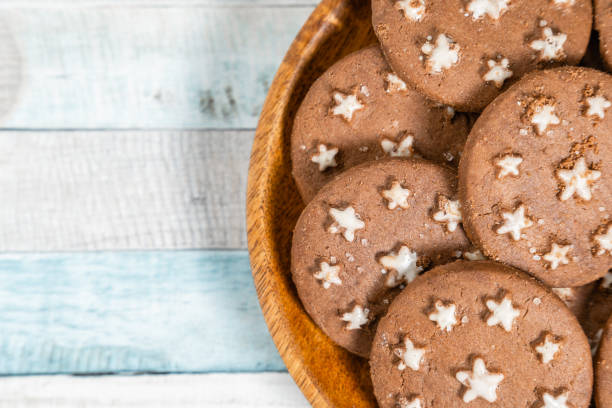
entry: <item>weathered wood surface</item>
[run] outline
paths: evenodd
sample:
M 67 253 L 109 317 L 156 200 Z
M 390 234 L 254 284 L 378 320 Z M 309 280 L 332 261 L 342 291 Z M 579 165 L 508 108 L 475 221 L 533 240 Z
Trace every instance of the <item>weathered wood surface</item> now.
M 287 373 L 266 373 L 264 374 L 218 374 L 196 375 L 79 377 L 56 376 L 50 377 L 23 377 L 5 378 L 0 381 L 0 406 L 14 408 L 51 408 L 55 407 L 70 408 L 167 408 L 171 407 L 192 408 L 214 407 L 235 408 L 305 408 L 309 405 Z
M 6 97 L 0 94 L 0 114 L 3 102 L 13 108 L 0 122 L 1 127 L 19 129 L 148 129 L 254 128 L 269 85 L 278 65 L 300 26 L 314 8 L 310 5 L 277 5 L 273 2 L 251 2 L 233 7 L 222 6 L 221 1 L 208 5 L 163 2 L 164 7 L 146 6 L 141 2 L 107 0 L 93 3 L 107 6 L 81 7 L 79 2 L 63 2 L 65 7 L 44 7 L 39 0 L 32 5 L 27 1 L 9 8 L 3 0 L 0 10 L 0 44 L 15 44 L 7 53 L 0 52 L 0 67 L 16 66 L 11 75 L 10 92 Z M 0 71 L 0 84 L 5 82 Z
M 253 131 L 172 131 L 28 132 L 0 131 L 0 184 L 3 190 L 0 205 L 0 251 L 48 251 L 183 248 L 245 248 L 245 197 L 247 170 Z
M 13 374 L 143 372 L 196 372 L 277 371 L 285 369 L 264 323 L 253 286 L 247 253 L 242 251 L 153 251 L 149 252 L 105 252 L 46 254 L 0 254 L 0 267 L 0 375 Z

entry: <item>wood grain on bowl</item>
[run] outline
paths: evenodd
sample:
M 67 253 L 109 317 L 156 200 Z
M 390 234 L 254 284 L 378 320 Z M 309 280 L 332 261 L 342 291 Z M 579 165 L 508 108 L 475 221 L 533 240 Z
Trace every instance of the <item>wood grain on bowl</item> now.
M 290 252 L 292 232 L 303 205 L 292 178 L 289 148 L 293 117 L 309 87 L 329 66 L 347 54 L 375 42 L 371 26 L 370 1 L 350 0 L 323 0 L 310 17 L 291 46 L 274 79 L 262 111 L 252 150 L 247 189 L 247 227 L 249 251 L 255 284 L 266 321 L 273 338 L 290 373 L 309 401 L 316 407 L 376 407 L 372 389 L 367 361 L 350 354 L 334 344 L 311 320 L 301 305 L 290 276 Z

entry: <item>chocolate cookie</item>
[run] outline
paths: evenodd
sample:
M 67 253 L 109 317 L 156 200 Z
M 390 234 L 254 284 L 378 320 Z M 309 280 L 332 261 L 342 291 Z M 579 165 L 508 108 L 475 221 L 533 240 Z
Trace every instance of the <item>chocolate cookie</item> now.
M 608 272 L 604 278 L 599 282 L 597 287 L 592 296 L 587 309 L 586 317 L 583 322 L 585 333 L 589 339 L 592 349 L 594 355 L 597 352 L 605 324 L 612 314 L 612 272 Z
M 372 0 L 374 30 L 382 45 L 383 51 L 391 66 L 401 78 L 415 86 L 430 98 L 466 111 L 480 111 L 503 90 L 504 86 L 532 70 L 558 64 L 577 64 L 585 53 L 591 32 L 592 10 L 591 0 Z
M 571 287 L 584 285 L 603 276 L 612 264 L 612 137 L 612 76 L 585 68 L 566 67 L 531 73 L 491 103 L 476 122 L 466 145 L 459 168 L 460 181 L 459 194 L 462 202 L 465 229 L 472 241 L 489 257 L 527 271 L 553 287 Z
M 344 173 L 325 186 L 307 206 L 300 217 L 294 231 L 291 259 L 291 270 L 298 293 L 307 312 L 329 337 L 341 346 L 358 355 L 368 356 L 378 317 L 384 314 L 390 301 L 406 283 L 433 266 L 453 260 L 456 252 L 469 248 L 469 243 L 460 225 L 461 217 L 455 195 L 456 176 L 451 169 L 418 159 L 387 159 L 358 166 Z
M 598 32 L 599 38 L 600 54 L 607 68 L 612 70 L 612 0 L 594 0 L 595 28 Z
M 577 320 L 558 297 L 534 279 L 517 270 L 488 261 L 458 261 L 434 269 L 414 280 L 393 302 L 384 318 L 380 320 L 372 348 L 370 362 L 374 392 L 381 408 L 409 407 L 414 408 L 437 407 L 561 407 L 584 408 L 589 406 L 592 387 L 592 363 L 588 342 Z
M 595 383 L 595 393 L 594 395 L 597 408 L 608 408 L 612 406 L 612 316 L 607 322 L 602 336 L 598 354 L 596 358 L 595 373 L 596 380 Z
M 291 142 L 292 172 L 303 199 L 308 202 L 324 184 L 343 171 L 360 163 L 391 156 L 400 157 L 419 155 L 431 160 L 456 166 L 471 124 L 469 117 L 465 114 L 455 113 L 453 109 L 431 103 L 396 76 L 387 65 L 378 47 L 374 46 L 353 53 L 335 64 L 314 83 L 302 103 L 295 117 Z

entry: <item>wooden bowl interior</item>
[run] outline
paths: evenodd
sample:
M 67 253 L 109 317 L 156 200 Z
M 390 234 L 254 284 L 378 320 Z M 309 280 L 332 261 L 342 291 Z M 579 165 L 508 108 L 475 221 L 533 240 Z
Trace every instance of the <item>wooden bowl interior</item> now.
M 366 360 L 352 355 L 334 344 L 312 321 L 303 309 L 291 279 L 290 268 L 290 253 L 293 228 L 304 206 L 291 175 L 290 140 L 293 118 L 303 98 L 313 82 L 336 61 L 349 53 L 374 43 L 369 1 L 324 0 L 317 8 L 295 40 L 278 72 L 263 109 L 254 144 L 249 172 L 248 203 L 247 216 L 250 254 L 254 277 L 264 315 L 275 342 L 291 374 L 313 406 L 330 407 L 376 407 L 369 375 L 369 367 Z

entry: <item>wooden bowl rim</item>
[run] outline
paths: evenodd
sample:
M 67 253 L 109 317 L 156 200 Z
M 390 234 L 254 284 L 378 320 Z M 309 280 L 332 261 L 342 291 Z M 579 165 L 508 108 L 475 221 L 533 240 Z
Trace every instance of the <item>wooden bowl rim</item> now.
M 315 9 L 299 32 L 286 54 L 277 72 L 269 90 L 256 131 L 251 154 L 247 186 L 247 236 L 249 253 L 253 277 L 263 315 L 274 342 L 290 374 L 309 402 L 315 407 L 331 407 L 332 405 L 310 376 L 308 370 L 291 341 L 284 337 L 282 327 L 287 316 L 278 313 L 279 295 L 276 291 L 276 284 L 270 275 L 272 270 L 281 268 L 272 254 L 274 250 L 269 225 L 261 221 L 266 218 L 266 212 L 269 206 L 268 184 L 273 166 L 269 165 L 272 145 L 271 141 L 283 136 L 285 120 L 288 114 L 288 104 L 306 67 L 321 43 L 333 33 L 339 23 L 337 17 L 347 9 L 348 0 L 323 0 Z

